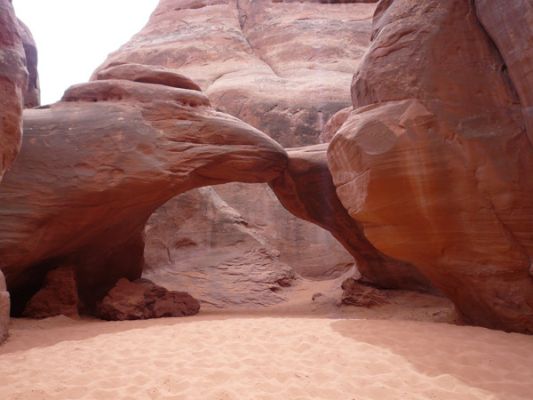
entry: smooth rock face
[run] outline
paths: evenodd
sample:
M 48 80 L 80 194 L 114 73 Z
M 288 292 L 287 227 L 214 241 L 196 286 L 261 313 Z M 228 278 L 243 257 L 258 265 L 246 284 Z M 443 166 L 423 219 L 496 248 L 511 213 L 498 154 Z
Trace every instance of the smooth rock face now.
M 201 92 L 160 85 L 120 80 L 105 80 L 74 86 L 66 92 L 62 101 L 48 108 L 25 111 L 25 128 L 24 145 L 15 164 L 0 186 L 0 261 L 13 297 L 26 297 L 38 288 L 51 262 L 75 264 L 81 300 L 89 305 L 104 294 L 120 278 L 136 279 L 140 277 L 144 244 L 142 238 L 145 223 L 153 212 L 171 198 L 193 188 L 232 181 L 251 182 L 269 182 L 282 171 L 286 164 L 286 154 L 280 146 L 265 135 L 241 121 L 212 109 L 207 98 Z
M 429 282 L 413 265 L 388 257 L 375 248 L 365 237 L 361 225 L 351 218 L 337 196 L 327 162 L 327 144 L 323 144 L 301 148 L 288 149 L 289 159 L 288 166 L 282 175 L 274 180 L 270 184 L 279 200 L 285 208 L 299 218 L 309 221 L 326 229 L 349 251 L 357 262 L 357 266 L 363 280 L 382 288 L 396 289 L 401 288 L 422 291 L 434 291 L 433 286 Z
M 143 279 L 131 282 L 123 278 L 118 281 L 115 285 L 97 306 L 96 314 L 101 318 L 107 320 L 132 320 L 167 317 L 177 317 L 194 315 L 198 313 L 200 308 L 198 301 L 188 294 L 183 292 L 169 291 L 162 287 L 156 285 L 149 280 Z
M 22 130 L 22 121 L 23 97 L 27 82 L 27 75 L 25 55 L 21 36 L 18 29 L 18 25 L 11 2 L 7 0 L 0 0 L 0 125 L 0 181 L 6 170 L 14 160 L 19 149 Z
M 528 271 L 533 254 L 533 178 L 533 147 L 526 133 L 521 104 L 512 89 L 528 82 L 515 82 L 509 66 L 512 85 L 506 73 L 501 56 L 477 20 L 473 3 L 460 0 L 430 0 L 422 2 L 398 0 L 380 2 L 374 23 L 373 42 L 354 78 L 352 89 L 355 109 L 331 142 L 328 152 L 329 163 L 339 197 L 352 218 L 362 225 L 366 237 L 378 249 L 389 256 L 412 263 L 451 299 L 466 320 L 481 326 L 533 333 L 533 281 Z M 526 49 L 527 37 L 514 36 L 515 49 Z M 500 2 L 479 2 L 496 13 Z
M 34 318 L 39 319 L 62 315 L 72 318 L 79 318 L 78 309 L 79 302 L 75 272 L 73 266 L 63 266 L 52 270 L 47 273 L 43 287 L 33 296 L 27 304 L 22 315 L 28 318 Z
M 5 279 L 3 274 L 0 269 L 0 344 L 7 338 L 8 334 L 9 321 L 10 313 L 10 296 L 6 288 Z

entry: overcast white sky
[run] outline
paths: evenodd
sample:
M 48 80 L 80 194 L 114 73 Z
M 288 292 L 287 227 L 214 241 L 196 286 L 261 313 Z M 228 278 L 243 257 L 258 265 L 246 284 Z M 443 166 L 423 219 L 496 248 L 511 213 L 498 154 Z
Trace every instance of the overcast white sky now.
M 12 0 L 17 15 L 31 30 L 38 47 L 39 57 L 39 67 L 42 105 L 58 101 L 66 88 L 73 84 L 87 81 L 92 73 L 105 59 L 108 54 L 117 49 L 144 26 L 159 0 Z

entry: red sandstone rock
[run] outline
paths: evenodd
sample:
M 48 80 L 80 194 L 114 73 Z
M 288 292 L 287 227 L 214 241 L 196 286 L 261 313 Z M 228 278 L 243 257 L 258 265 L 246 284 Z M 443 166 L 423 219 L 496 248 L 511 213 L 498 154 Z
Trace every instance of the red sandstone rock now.
M 75 272 L 73 266 L 63 266 L 52 270 L 47 273 L 44 284 L 40 290 L 30 299 L 25 308 L 23 314 L 24 317 L 41 319 L 60 315 L 64 315 L 71 318 L 79 318 L 78 309 L 78 296 Z
M 0 186 L 0 261 L 14 299 L 35 285 L 49 267 L 48 260 L 75 265 L 81 300 L 89 304 L 103 295 L 120 278 L 136 279 L 141 276 L 143 245 L 142 234 L 146 221 L 157 208 L 176 195 L 197 187 L 233 181 L 262 182 L 271 180 L 282 171 L 286 163 L 286 152 L 270 138 L 236 118 L 214 111 L 208 100 L 201 92 L 160 85 L 113 79 L 78 85 L 67 90 L 62 101 L 44 109 L 25 110 L 25 141 L 17 161 Z
M 388 255 L 414 264 L 440 289 L 447 294 L 467 321 L 481 326 L 533 333 L 533 281 L 528 271 L 533 257 L 533 182 L 530 172 L 533 168 L 533 149 L 525 130 L 519 102 L 504 71 L 502 59 L 477 19 L 473 3 L 460 0 L 429 0 L 422 2 L 397 0 L 380 2 L 374 23 L 373 41 L 354 79 L 352 94 L 356 107 L 330 144 L 328 155 L 331 171 L 340 199 L 352 218 L 362 225 L 365 236 L 379 250 Z M 513 49 L 530 49 L 524 44 L 527 37 L 513 36 Z M 496 2 L 480 2 L 487 7 L 497 14 Z M 527 81 L 514 84 L 527 92 Z M 493 34 L 504 44 L 506 35 Z M 516 6 L 526 16 L 528 11 L 516 2 Z M 487 10 L 485 24 L 492 25 Z M 493 25 L 501 34 L 509 31 Z
M 198 313 L 200 308 L 198 301 L 188 294 L 183 292 L 169 291 L 162 287 L 156 285 L 149 280 L 143 279 L 131 282 L 124 278 L 119 280 L 103 299 L 97 306 L 96 313 L 100 318 L 107 320 L 131 320 L 155 318 L 168 317 L 177 317 L 194 315 Z
M 24 50 L 19 32 L 16 18 L 10 0 L 0 0 L 0 61 L 0 106 L 0 181 L 6 169 L 12 164 L 19 148 L 22 122 L 21 117 L 23 105 L 23 96 L 27 81 L 27 74 Z
M 378 250 L 366 239 L 362 226 L 350 217 L 337 196 L 327 162 L 327 145 L 323 144 L 301 148 L 288 149 L 289 159 L 288 166 L 282 175 L 270 183 L 276 195 L 285 208 L 298 217 L 316 224 L 331 232 L 336 239 L 349 251 L 357 262 L 357 267 L 364 280 L 378 287 L 393 289 L 407 289 L 423 291 L 433 291 L 432 287 L 428 280 L 411 264 L 395 260 L 383 254 Z

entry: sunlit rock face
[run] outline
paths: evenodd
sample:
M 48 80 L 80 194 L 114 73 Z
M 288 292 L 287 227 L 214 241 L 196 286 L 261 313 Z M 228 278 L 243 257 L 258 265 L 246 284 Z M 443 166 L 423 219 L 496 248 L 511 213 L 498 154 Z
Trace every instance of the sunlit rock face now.
M 81 299 L 87 306 L 103 295 L 120 278 L 137 279 L 141 275 L 144 244 L 142 237 L 146 221 L 155 210 L 174 196 L 194 188 L 234 181 L 254 183 L 271 181 L 286 167 L 286 153 L 275 141 L 238 119 L 213 110 L 206 96 L 199 91 L 165 85 L 167 75 L 158 84 L 115 79 L 97 81 L 71 87 L 60 102 L 47 108 L 26 110 L 24 114 L 24 142 L 18 158 L 0 186 L 0 262 L 15 303 L 20 303 L 38 287 L 48 269 L 64 264 L 74 265 Z M 179 76 L 171 82 L 181 81 Z
M 21 117 L 23 106 L 23 97 L 27 82 L 27 73 L 25 56 L 22 39 L 18 29 L 18 25 L 11 2 L 7 0 L 0 0 L 0 180 L 15 158 L 19 148 L 22 129 L 22 121 Z
M 369 43 L 372 17 L 376 5 L 345 2 L 236 1 L 232 0 L 208 1 L 162 0 L 152 15 L 146 27 L 120 49 L 111 55 L 95 74 L 96 79 L 110 66 L 126 63 L 135 63 L 166 67 L 193 78 L 202 87 L 214 106 L 247 122 L 266 133 L 284 146 L 298 146 L 318 143 L 325 124 L 333 114 L 351 104 L 349 88 L 353 74 Z M 215 188 L 216 194 L 242 217 L 248 226 L 261 236 L 269 249 L 279 252 L 279 260 L 301 275 L 315 279 L 322 279 L 339 275 L 353 264 L 353 258 L 329 232 L 295 218 L 283 208 L 267 185 L 249 185 L 231 184 Z M 205 204 L 188 217 L 201 225 L 206 217 L 200 211 L 215 205 L 211 197 L 188 193 L 181 196 L 193 201 L 200 197 Z M 262 264 L 264 260 L 260 254 L 252 263 Z M 241 256 L 251 257 L 244 245 Z M 160 266 L 167 271 L 171 266 L 165 262 Z M 177 226 L 167 232 L 184 231 Z M 207 255 L 211 248 L 200 246 Z M 175 262 L 176 270 L 182 270 L 181 264 Z M 253 234 L 247 240 L 255 242 Z M 163 251 L 159 260 L 166 259 Z M 153 271 L 158 263 L 152 262 Z M 201 242 L 209 242 L 207 236 Z
M 396 0 L 379 3 L 374 23 L 372 44 L 354 78 L 352 89 L 354 109 L 333 139 L 328 150 L 329 163 L 338 195 L 350 216 L 360 224 L 369 242 L 386 255 L 412 263 L 453 300 L 457 308 L 467 321 L 484 326 L 533 333 L 533 284 L 530 267 L 533 256 L 533 147 L 526 131 L 531 87 L 525 73 L 533 51 L 528 44 L 531 31 L 527 22 L 532 10 L 528 2 L 502 2 L 450 0 L 430 0 L 422 2 Z

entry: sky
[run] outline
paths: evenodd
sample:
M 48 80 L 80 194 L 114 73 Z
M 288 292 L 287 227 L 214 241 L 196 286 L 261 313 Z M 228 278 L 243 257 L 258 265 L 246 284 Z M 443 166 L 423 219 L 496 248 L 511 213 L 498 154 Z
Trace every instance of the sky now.
M 17 15 L 31 30 L 37 45 L 39 58 L 38 67 L 40 76 L 41 104 L 48 104 L 59 100 L 66 88 L 73 84 L 87 81 L 93 72 L 106 58 L 108 54 L 116 50 L 144 26 L 159 0 L 12 0 Z

